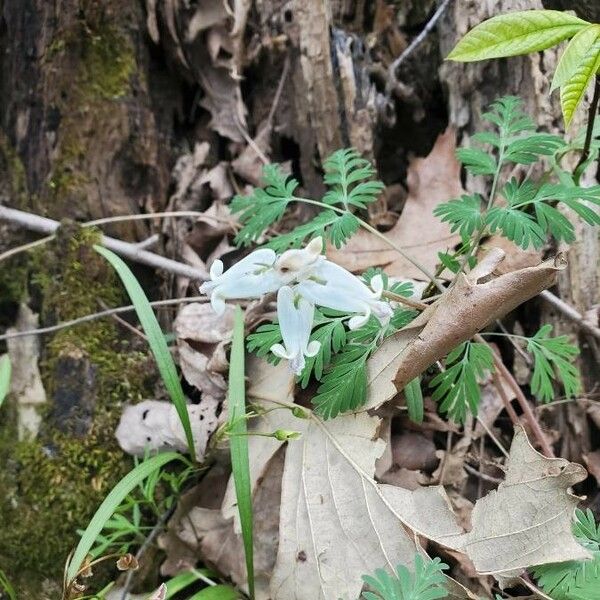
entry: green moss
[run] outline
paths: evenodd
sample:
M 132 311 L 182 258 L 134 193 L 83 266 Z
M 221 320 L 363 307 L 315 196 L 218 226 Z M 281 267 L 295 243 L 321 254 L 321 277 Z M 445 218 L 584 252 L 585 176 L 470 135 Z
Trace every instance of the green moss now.
M 2 191 L 9 194 L 12 202 L 18 205 L 26 198 L 27 194 L 26 172 L 23 164 L 17 153 L 4 132 L 0 129 L 0 174 L 4 189 Z
M 60 31 L 47 47 L 46 60 L 49 72 L 60 78 L 55 85 L 54 106 L 60 114 L 60 124 L 57 131 L 57 149 L 52 172 L 48 179 L 48 193 L 57 207 L 75 203 L 85 206 L 86 187 L 92 184 L 88 173 L 87 156 L 91 148 L 106 132 L 95 130 L 98 123 L 109 122 L 114 110 L 114 103 L 131 91 L 131 80 L 136 70 L 136 58 L 131 43 L 121 30 L 109 8 L 87 6 L 83 4 L 81 17 L 66 31 Z
M 9 467 L 0 471 L 0 562 L 12 582 L 28 597 L 39 597 L 32 585 L 41 586 L 44 578 L 60 582 L 65 560 L 77 541 L 77 529 L 83 529 L 107 493 L 131 466 L 131 462 L 118 447 L 114 438 L 114 432 L 124 402 L 137 402 L 149 394 L 154 381 L 149 381 L 148 373 L 154 375 L 145 352 L 136 351 L 122 338 L 113 320 L 96 320 L 80 326 L 61 330 L 47 343 L 41 367 L 42 376 L 48 397 L 52 399 L 64 382 L 56 380 L 59 362 L 67 356 L 85 357 L 93 367 L 95 375 L 93 392 L 95 399 L 93 419 L 90 430 L 85 436 L 77 438 L 51 425 L 44 427 L 36 441 L 15 443 L 15 431 L 0 421 L 0 463 Z M 124 301 L 121 286 L 111 268 L 90 246 L 98 240 L 99 232 L 66 224 L 59 231 L 57 242 L 37 256 L 38 271 L 34 277 L 44 299 L 42 314 L 45 322 L 75 318 L 99 310 L 99 301 L 113 305 Z M 53 405 L 50 401 L 44 423 L 52 422 Z

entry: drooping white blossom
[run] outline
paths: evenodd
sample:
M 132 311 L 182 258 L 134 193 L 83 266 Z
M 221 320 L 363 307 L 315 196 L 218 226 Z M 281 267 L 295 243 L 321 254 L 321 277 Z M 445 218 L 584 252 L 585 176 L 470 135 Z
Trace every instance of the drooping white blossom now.
M 351 315 L 347 325 L 352 329 L 362 327 L 373 314 L 383 326 L 388 324 L 393 312 L 391 305 L 382 299 L 384 284 L 381 276 L 372 277 L 369 288 L 362 280 L 338 265 L 329 261 L 322 254 L 324 241 L 320 237 L 312 240 L 304 249 L 290 249 L 277 256 L 273 250 L 267 249 L 256 250 L 224 272 L 222 261 L 215 261 L 210 270 L 211 280 L 200 287 L 200 291 L 209 295 L 213 309 L 222 315 L 227 299 L 258 298 L 268 293 L 278 291 L 277 312 L 284 344 L 274 344 L 270 349 L 275 355 L 288 360 L 293 371 L 299 375 L 305 366 L 305 358 L 315 355 L 321 346 L 316 342 L 309 342 L 313 322 L 315 306 L 333 309 Z
M 271 347 L 271 352 L 277 356 L 289 361 L 291 370 L 299 375 L 305 367 L 305 357 L 314 357 L 320 349 L 320 343 L 316 341 L 309 342 L 314 316 L 314 305 L 298 294 L 289 286 L 284 286 L 279 289 L 277 297 L 277 309 L 279 324 L 284 344 L 276 344 Z
M 366 324 L 372 313 L 384 326 L 388 323 L 392 315 L 392 307 L 380 298 L 384 287 L 382 278 L 378 275 L 374 277 L 371 282 L 372 290 L 363 281 L 338 265 L 329 261 L 324 261 L 313 270 L 311 277 L 298 284 L 297 288 L 299 293 L 314 304 L 347 313 L 359 313 L 350 319 L 348 324 L 351 329 L 356 329 Z
M 210 297 L 212 307 L 218 315 L 223 314 L 225 307 L 225 300 L 232 299 L 258 298 L 268 293 L 277 291 L 283 283 L 278 273 L 273 267 L 277 257 L 274 251 L 270 249 L 259 249 L 249 254 L 223 273 L 223 261 L 215 260 L 210 269 L 211 280 L 200 285 L 200 292 L 205 293 Z

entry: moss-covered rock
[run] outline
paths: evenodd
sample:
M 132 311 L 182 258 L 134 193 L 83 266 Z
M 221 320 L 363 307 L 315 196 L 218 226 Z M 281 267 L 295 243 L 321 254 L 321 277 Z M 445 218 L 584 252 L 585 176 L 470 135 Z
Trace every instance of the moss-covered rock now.
M 150 392 L 154 379 L 154 369 L 145 351 L 135 350 L 122 336 L 114 321 L 103 319 L 59 331 L 45 344 L 41 371 L 49 402 L 45 410 L 44 425 L 37 440 L 17 442 L 14 421 L 8 412 L 0 423 L 0 463 L 9 466 L 0 472 L 0 565 L 24 597 L 39 598 L 44 580 L 61 581 L 63 568 L 69 552 L 77 542 L 77 530 L 83 528 L 108 492 L 132 465 L 118 447 L 113 434 L 124 402 L 137 402 Z M 57 241 L 37 255 L 34 279 L 43 300 L 42 321 L 48 323 L 70 319 L 98 311 L 101 302 L 112 305 L 124 302 L 121 286 L 108 263 L 93 250 L 92 246 L 98 239 L 99 232 L 66 224 L 59 233 Z M 93 372 L 93 377 L 80 377 L 77 370 L 82 364 L 88 372 Z

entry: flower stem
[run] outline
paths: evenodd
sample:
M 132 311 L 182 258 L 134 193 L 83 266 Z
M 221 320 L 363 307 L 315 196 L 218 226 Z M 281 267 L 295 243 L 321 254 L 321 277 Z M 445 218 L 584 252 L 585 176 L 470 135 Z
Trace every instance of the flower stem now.
M 365 221 L 359 218 L 354 215 L 357 219 L 361 227 L 362 227 L 380 239 L 396 251 L 420 271 L 435 285 L 437 289 L 443 293 L 444 289 L 433 274 L 423 265 L 404 251 L 404 250 L 389 238 Z M 322 202 L 310 199 L 295 196 L 292 200 L 313 205 L 333 211 L 339 214 L 345 214 L 349 211 L 335 206 L 326 204 Z

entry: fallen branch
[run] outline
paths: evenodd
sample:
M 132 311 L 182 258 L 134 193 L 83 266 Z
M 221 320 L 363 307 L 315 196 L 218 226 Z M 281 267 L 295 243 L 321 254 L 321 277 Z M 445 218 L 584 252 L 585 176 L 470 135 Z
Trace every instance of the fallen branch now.
M 109 309 L 95 313 L 90 314 L 51 326 L 35 329 L 20 331 L 13 331 L 0 335 L 0 341 L 15 338 L 33 335 L 40 335 L 55 332 L 62 329 L 105 317 L 116 315 L 122 313 L 135 311 L 135 305 L 128 305 Z M 207 301 L 207 296 L 195 296 L 191 297 L 179 298 L 150 302 L 150 305 L 154 307 L 162 307 L 186 303 Z
M 177 275 L 189 278 L 195 281 L 204 281 L 205 277 L 199 270 L 191 266 L 159 255 L 140 248 L 138 245 L 122 241 L 102 234 L 101 241 L 102 245 L 129 260 L 166 271 Z M 0 218 L 39 233 L 48 234 L 54 234 L 60 226 L 59 222 L 48 218 L 0 205 Z
M 552 293 L 547 290 L 543 290 L 540 295 L 545 301 L 556 309 L 564 316 L 575 323 L 581 330 L 594 337 L 600 340 L 600 328 L 595 327 L 586 321 L 582 315 L 573 307 Z

